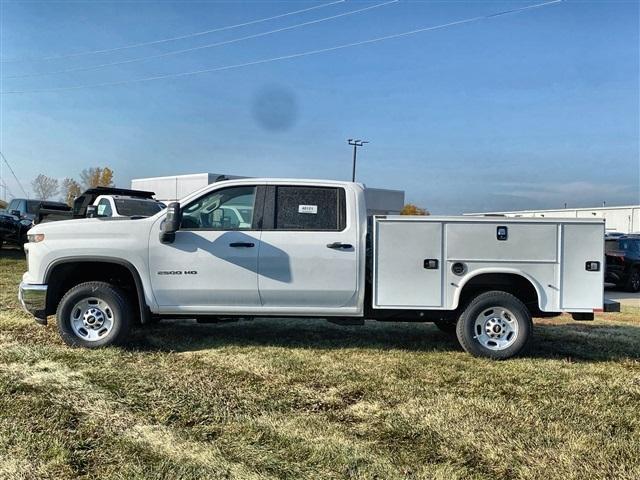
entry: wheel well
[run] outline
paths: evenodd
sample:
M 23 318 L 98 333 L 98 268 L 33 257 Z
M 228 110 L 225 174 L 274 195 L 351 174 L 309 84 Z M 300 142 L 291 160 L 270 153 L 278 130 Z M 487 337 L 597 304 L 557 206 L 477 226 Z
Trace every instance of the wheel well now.
M 126 265 L 110 261 L 70 261 L 55 265 L 47 274 L 46 279 L 48 286 L 47 296 L 46 315 L 54 315 L 59 303 L 65 293 L 75 286 L 90 281 L 102 281 L 114 285 L 123 291 L 133 306 L 139 306 L 141 323 L 146 322 L 148 309 L 145 302 L 140 278 L 134 268 Z
M 526 278 L 520 275 L 511 273 L 486 273 L 475 276 L 464 285 L 460 294 L 459 307 L 463 307 L 477 295 L 486 291 L 497 290 L 508 292 L 516 297 L 525 304 L 532 314 L 539 312 L 539 300 L 537 292 L 532 283 Z

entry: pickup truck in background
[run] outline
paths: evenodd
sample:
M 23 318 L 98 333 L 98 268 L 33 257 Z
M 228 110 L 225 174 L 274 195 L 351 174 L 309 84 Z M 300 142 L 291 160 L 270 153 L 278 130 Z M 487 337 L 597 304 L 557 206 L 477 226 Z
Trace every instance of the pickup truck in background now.
M 0 248 L 3 244 L 13 244 L 21 248 L 28 240 L 28 231 L 36 224 L 89 217 L 125 217 L 132 218 L 153 216 L 167 206 L 154 199 L 154 192 L 106 187 L 96 187 L 87 190 L 75 199 L 72 208 L 61 202 L 21 199 L 13 199 L 5 211 L 0 211 Z
M 595 312 L 603 310 L 604 224 L 603 219 L 561 219 L 375 216 L 368 221 L 362 184 L 322 180 L 252 179 L 221 181 L 203 188 L 150 217 L 134 219 L 91 218 L 38 225 L 32 229 L 28 245 L 28 269 L 18 290 L 21 303 L 41 323 L 46 323 L 48 315 L 57 314 L 57 327 L 64 341 L 72 346 L 99 347 L 124 341 L 132 325 L 164 318 L 194 318 L 205 322 L 231 318 L 270 317 L 317 317 L 351 325 L 370 319 L 385 321 L 430 321 L 446 331 L 454 331 L 463 349 L 474 355 L 503 360 L 522 351 L 532 334 L 532 316 L 571 312 L 576 320 L 592 320 Z
M 4 244 L 10 244 L 15 245 L 21 248 L 27 241 L 27 233 L 34 224 L 42 222 L 44 218 L 48 217 L 51 219 L 65 219 L 70 217 L 71 213 L 71 209 L 67 204 L 60 202 L 19 198 L 13 198 L 5 211 L 0 211 L 0 247 Z
M 93 204 L 88 207 L 86 217 L 97 217 L 108 218 L 112 217 L 119 218 L 128 218 L 147 217 L 152 216 L 164 209 L 166 205 L 152 198 L 148 198 L 131 195 L 126 195 L 104 194 L 97 197 Z
M 146 217 L 154 215 L 166 207 L 163 203 L 154 199 L 155 192 L 109 187 L 103 187 L 99 186 L 86 190 L 74 200 L 72 218 L 99 217 Z
M 613 238 L 609 237 L 605 241 L 606 268 L 605 281 L 615 284 L 618 288 L 622 288 L 631 292 L 640 292 L 640 234 L 623 234 Z

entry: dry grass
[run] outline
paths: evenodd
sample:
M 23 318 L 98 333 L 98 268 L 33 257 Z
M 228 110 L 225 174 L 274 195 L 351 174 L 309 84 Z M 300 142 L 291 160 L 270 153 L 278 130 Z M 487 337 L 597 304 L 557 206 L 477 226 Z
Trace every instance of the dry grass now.
M 18 255 L 0 251 L 0 478 L 129 478 L 380 478 L 527 478 L 546 479 L 640 478 L 640 311 L 603 315 L 594 322 L 577 323 L 566 317 L 536 322 L 536 338 L 527 356 L 502 363 L 473 359 L 431 325 L 367 323 L 364 327 L 341 327 L 313 320 L 265 320 L 201 326 L 186 322 L 164 323 L 137 333 L 130 347 L 90 351 L 65 348 L 52 325 L 40 328 L 18 309 L 15 292 L 25 262 Z

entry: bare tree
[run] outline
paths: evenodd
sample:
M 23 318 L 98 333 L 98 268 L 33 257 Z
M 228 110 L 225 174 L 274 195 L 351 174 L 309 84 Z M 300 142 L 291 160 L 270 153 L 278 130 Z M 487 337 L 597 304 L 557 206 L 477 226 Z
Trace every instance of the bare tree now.
M 37 199 L 42 200 L 46 200 L 58 194 L 59 190 L 58 180 L 47 176 L 40 173 L 31 183 L 33 191 Z
M 65 200 L 68 205 L 72 207 L 74 199 L 80 195 L 82 190 L 80 184 L 75 180 L 70 178 L 66 178 L 62 180 L 62 191 Z

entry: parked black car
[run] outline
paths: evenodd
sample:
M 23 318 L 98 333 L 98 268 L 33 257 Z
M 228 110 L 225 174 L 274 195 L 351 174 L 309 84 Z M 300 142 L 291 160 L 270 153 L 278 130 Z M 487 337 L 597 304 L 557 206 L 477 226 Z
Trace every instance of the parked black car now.
M 640 291 L 640 235 L 626 235 L 615 239 L 607 239 L 605 243 L 606 267 L 605 282 L 612 283 L 629 291 L 636 292 Z
M 4 244 L 12 244 L 21 247 L 27 242 L 27 231 L 36 223 L 40 223 L 45 215 L 53 219 L 56 215 L 65 216 L 72 210 L 66 203 L 16 198 L 11 201 L 6 210 L 0 212 L 0 247 Z

